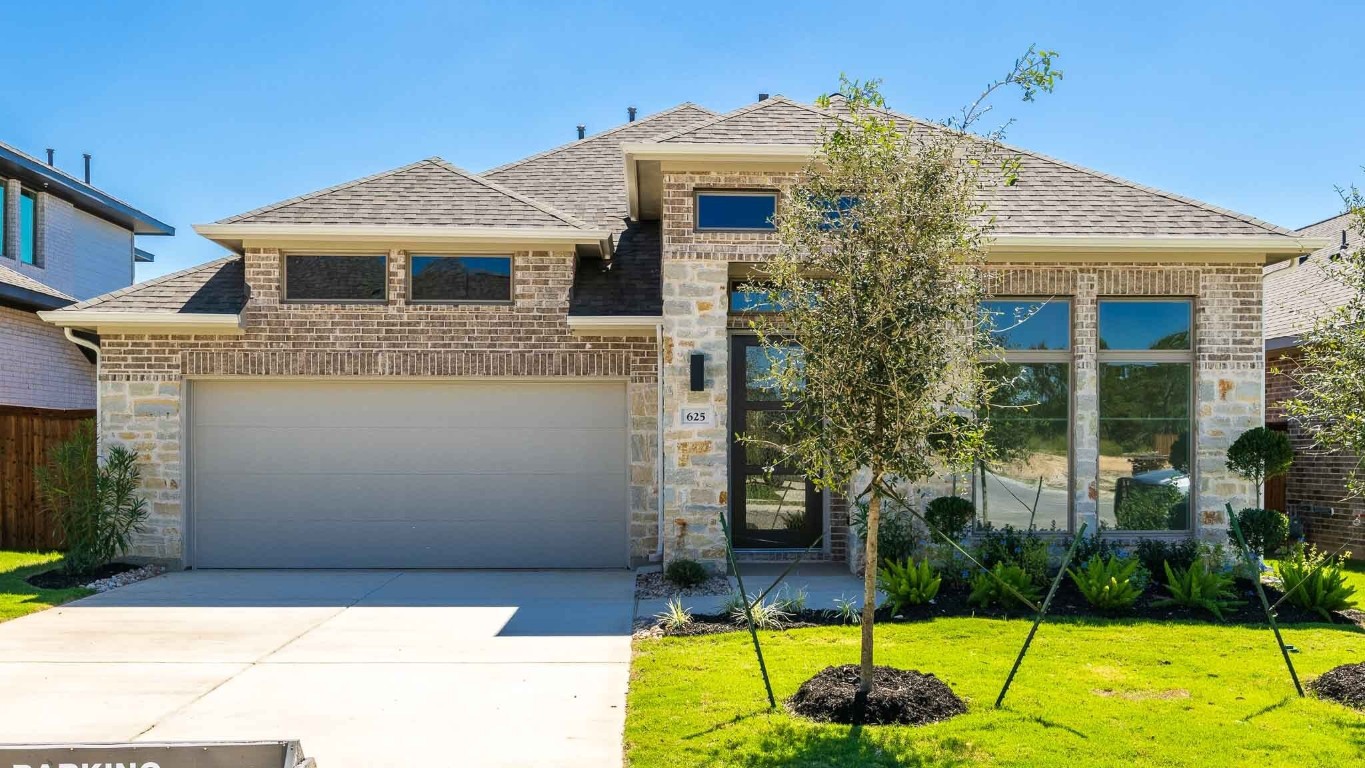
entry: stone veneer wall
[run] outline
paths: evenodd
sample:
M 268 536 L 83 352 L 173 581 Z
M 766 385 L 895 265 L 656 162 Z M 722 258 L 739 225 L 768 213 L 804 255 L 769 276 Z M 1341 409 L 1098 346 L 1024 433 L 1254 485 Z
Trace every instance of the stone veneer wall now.
M 1289 375 L 1297 364 L 1294 348 L 1267 352 L 1266 419 L 1267 423 L 1285 423 L 1295 454 L 1295 461 L 1288 475 L 1285 488 L 1286 512 L 1302 520 L 1307 541 L 1331 553 L 1344 546 L 1357 559 L 1365 559 L 1365 500 L 1350 497 L 1343 478 L 1356 463 L 1354 457 L 1346 454 L 1323 452 L 1315 448 L 1312 437 L 1298 424 L 1289 420 L 1281 404 L 1298 393 Z
M 244 257 L 250 298 L 245 313 L 245 334 L 237 336 L 106 335 L 102 340 L 100 391 L 102 429 L 106 439 L 134 447 L 143 458 L 143 487 L 152 511 L 148 526 L 135 540 L 135 556 L 175 561 L 183 558 L 182 435 L 185 376 L 341 377 L 609 377 L 626 379 L 630 413 L 630 521 L 632 558 L 644 559 L 657 545 L 656 449 L 657 361 L 654 338 L 573 336 L 566 322 L 575 258 L 572 252 L 519 252 L 514 254 L 514 302 L 510 305 L 456 305 L 410 304 L 407 300 L 407 253 L 389 250 L 389 298 L 382 304 L 281 303 L 280 250 L 248 249 Z
M 1251 503 L 1252 488 L 1225 470 L 1225 450 L 1242 430 L 1262 424 L 1261 269 L 1255 265 L 1200 264 L 1176 259 L 1167 264 L 1095 259 L 991 263 L 991 291 L 999 296 L 1067 297 L 1073 304 L 1074 379 L 1073 454 L 1073 518 L 1095 528 L 1097 516 L 1098 435 L 1097 300 L 1109 296 L 1175 296 L 1195 299 L 1195 524 L 1197 536 L 1221 541 L 1225 528 L 1224 503 L 1240 508 Z M 798 174 L 786 171 L 708 171 L 664 168 L 663 180 L 663 237 L 664 347 L 663 352 L 665 557 L 686 556 L 718 563 L 724 554 L 718 516 L 728 512 L 728 285 L 730 264 L 761 262 L 776 251 L 771 234 L 747 232 L 698 232 L 694 230 L 693 199 L 696 189 L 770 189 L 789 185 Z M 677 420 L 682 406 L 710 406 L 718 419 L 711 427 L 685 426 Z M 689 391 L 688 352 L 706 353 L 706 391 Z M 850 558 L 861 549 L 847 531 L 847 505 L 842 503 L 834 535 Z

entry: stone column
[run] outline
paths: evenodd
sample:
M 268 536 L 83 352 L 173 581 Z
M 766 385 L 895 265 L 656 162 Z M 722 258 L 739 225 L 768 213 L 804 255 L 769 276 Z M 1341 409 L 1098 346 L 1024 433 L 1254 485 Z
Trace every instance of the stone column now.
M 1098 530 L 1098 476 L 1099 448 L 1098 425 L 1098 376 L 1097 361 L 1098 339 L 1098 276 L 1092 272 L 1083 272 L 1077 275 L 1073 303 L 1073 344 L 1074 412 L 1072 428 L 1074 531 L 1084 522 L 1090 534 Z
M 724 567 L 724 542 L 718 516 L 728 513 L 728 402 L 727 263 L 719 260 L 666 259 L 663 266 L 664 331 L 663 366 L 664 418 L 664 557 L 666 562 L 678 557 L 697 559 L 718 570 Z M 695 351 L 706 355 L 704 391 L 690 391 L 690 356 Z M 682 425 L 680 412 L 683 407 L 710 408 L 715 416 L 709 425 Z
M 149 515 L 139 532 L 134 535 L 129 554 L 134 557 L 167 562 L 184 562 L 184 519 L 181 490 L 182 484 L 182 454 L 181 433 L 182 383 L 178 380 L 105 380 L 99 382 L 101 434 L 105 440 L 105 446 L 122 445 L 138 453 L 141 472 L 141 494 L 147 503 Z

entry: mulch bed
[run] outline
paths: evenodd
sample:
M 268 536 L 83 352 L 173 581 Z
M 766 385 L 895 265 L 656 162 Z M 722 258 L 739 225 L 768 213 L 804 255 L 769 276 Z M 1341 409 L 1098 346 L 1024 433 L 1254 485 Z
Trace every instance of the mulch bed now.
M 135 565 L 124 563 L 110 563 L 95 569 L 89 573 L 73 578 L 61 569 L 48 570 L 28 577 L 25 581 L 32 586 L 42 589 L 65 589 L 75 587 L 81 587 L 96 581 L 130 571 L 140 567 Z
M 883 725 L 887 724 L 920 725 L 941 721 L 966 712 L 966 703 L 935 675 L 875 665 L 872 688 L 861 707 L 856 700 L 859 672 L 858 665 L 828 666 L 799 687 L 797 692 L 785 702 L 792 713 L 817 721 L 847 724 Z
M 1168 596 L 1165 585 L 1150 584 L 1131 611 L 1115 614 L 1102 614 L 1091 607 L 1069 578 L 1064 577 L 1049 609 L 1048 617 L 1084 617 L 1166 621 L 1170 620 L 1219 622 L 1214 615 L 1204 610 L 1170 606 L 1158 608 L 1155 603 Z M 894 615 L 885 606 L 876 612 L 876 622 L 908 622 L 950 617 L 1032 617 L 1033 613 L 1022 607 L 1007 609 L 995 606 L 985 608 L 966 604 L 970 591 L 965 585 L 944 585 L 933 603 L 905 607 Z M 1239 608 L 1225 611 L 1223 624 L 1266 625 L 1265 614 L 1250 580 L 1237 580 L 1235 589 L 1243 603 Z M 688 636 L 747 630 L 743 622 L 736 623 L 727 615 L 698 614 L 691 625 L 660 633 L 666 636 Z M 783 629 L 846 624 L 836 611 L 807 609 L 792 616 Z M 1321 615 L 1285 601 L 1275 610 L 1278 623 L 1323 623 Z M 1350 610 L 1332 614 L 1335 623 L 1365 626 L 1365 612 Z M 1272 604 L 1283 594 L 1274 586 L 1264 585 L 1267 597 Z
M 1357 709 L 1365 710 L 1365 662 L 1338 666 L 1309 683 L 1309 687 L 1321 698 L 1338 702 Z

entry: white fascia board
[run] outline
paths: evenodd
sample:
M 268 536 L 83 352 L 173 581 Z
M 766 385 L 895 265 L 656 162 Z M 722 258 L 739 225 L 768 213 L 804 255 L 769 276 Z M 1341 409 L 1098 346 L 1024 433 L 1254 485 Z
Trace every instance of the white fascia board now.
M 744 161 L 806 163 L 816 154 L 817 147 L 813 145 L 736 143 L 730 144 L 688 143 L 628 142 L 622 144 L 629 211 L 632 218 L 639 219 L 639 197 L 636 164 L 638 160 L 677 161 L 710 161 L 725 162 Z
M 459 244 L 522 245 L 600 245 L 610 240 L 612 233 L 605 229 L 548 228 L 479 226 L 475 227 L 359 225 L 272 224 L 238 223 L 234 224 L 203 224 L 193 226 L 197 233 L 226 247 L 239 249 L 244 242 L 257 242 L 284 245 L 295 243 L 339 242 L 372 245 L 412 244 L 419 245 Z
M 55 310 L 37 313 L 41 320 L 58 327 L 91 330 L 99 333 L 144 331 L 161 333 L 228 334 L 239 334 L 243 332 L 243 317 L 237 314 L 103 311 L 92 309 L 88 310 Z
M 1139 235 L 1096 236 L 1074 235 L 1017 235 L 999 234 L 991 237 L 986 247 L 993 254 L 1034 254 L 1044 259 L 1053 253 L 1115 253 L 1156 255 L 1179 253 L 1206 253 L 1294 255 L 1313 252 L 1329 244 L 1327 239 L 1273 235 L 1185 236 Z
M 577 335 L 654 335 L 658 325 L 663 321 L 662 316 L 575 316 L 571 315 L 566 319 L 571 332 Z

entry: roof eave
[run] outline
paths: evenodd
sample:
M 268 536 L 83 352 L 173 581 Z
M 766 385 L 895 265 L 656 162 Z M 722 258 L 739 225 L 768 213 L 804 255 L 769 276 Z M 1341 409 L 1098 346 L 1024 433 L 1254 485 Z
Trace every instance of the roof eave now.
M 234 223 L 230 224 L 203 224 L 193 226 L 197 233 L 239 254 L 249 244 L 289 246 L 330 242 L 359 245 L 382 245 L 390 248 L 399 245 L 448 245 L 479 244 L 529 247 L 591 245 L 608 249 L 612 233 L 606 229 L 546 228 L 524 227 L 363 225 Z
M 814 145 L 737 143 L 724 144 L 674 142 L 627 142 L 622 145 L 629 211 L 631 218 L 639 219 L 639 189 L 636 165 L 639 161 L 724 162 L 755 161 L 769 163 L 787 163 L 804 166 L 815 154 L 817 149 Z
M 1019 255 L 1092 254 L 1097 253 L 1138 255 L 1147 254 L 1155 258 L 1181 253 L 1206 255 L 1223 254 L 1238 256 L 1265 264 L 1274 263 L 1323 248 L 1328 243 L 1324 239 L 1273 234 L 1259 235 L 1207 235 L 1201 236 L 1145 235 L 1035 235 L 995 234 L 986 247 L 992 255 Z
M 653 335 L 662 321 L 662 316 L 644 315 L 577 315 L 571 314 L 566 317 L 571 334 L 578 336 L 636 336 Z
M 59 310 L 38 312 L 39 319 L 58 327 L 93 331 L 101 334 L 118 333 L 204 334 L 239 335 L 244 332 L 244 323 L 242 314 L 111 311 L 93 309 L 89 310 Z
M 56 186 L 81 203 L 79 207 L 110 221 L 129 228 L 135 235 L 170 236 L 176 234 L 173 227 L 89 185 L 73 179 L 51 167 L 0 145 L 0 163 L 8 164 L 33 177 L 41 179 L 45 186 Z
M 26 311 L 38 311 L 53 310 L 73 304 L 73 300 L 51 295 L 20 286 L 13 285 L 8 283 L 0 283 L 0 306 L 5 306 Z

